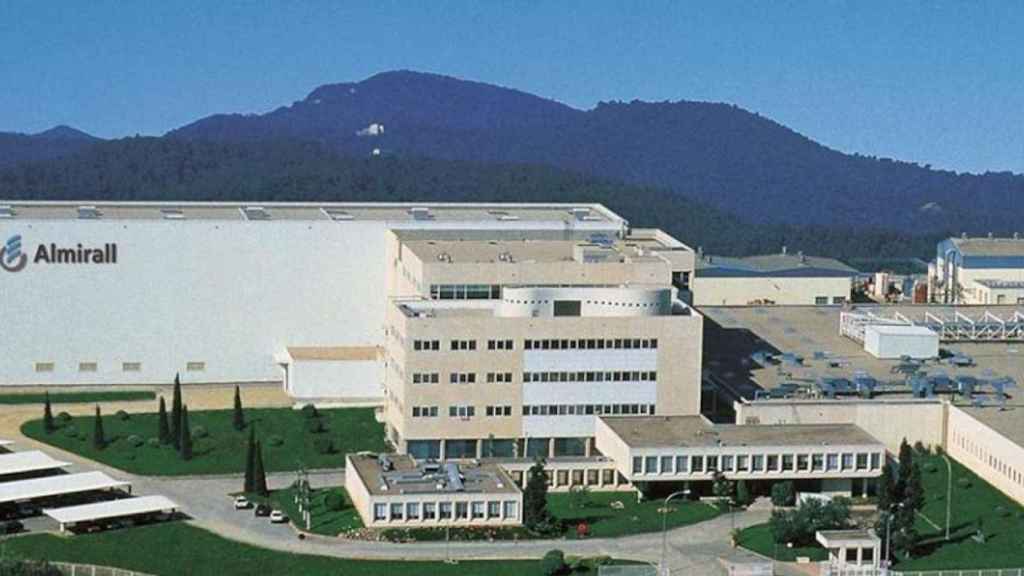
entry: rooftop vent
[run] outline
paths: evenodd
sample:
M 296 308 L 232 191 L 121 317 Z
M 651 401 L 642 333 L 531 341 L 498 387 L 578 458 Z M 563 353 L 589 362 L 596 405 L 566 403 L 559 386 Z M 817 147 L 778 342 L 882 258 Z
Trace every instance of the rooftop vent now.
M 432 219 L 431 211 L 429 207 L 413 207 L 408 210 L 408 213 L 412 216 L 414 220 L 428 220 Z
M 78 219 L 98 219 L 101 215 L 100 211 L 94 206 L 88 205 L 78 206 Z
M 269 220 L 272 218 L 263 206 L 247 206 L 242 209 L 245 216 L 248 220 L 255 221 L 264 221 Z
M 394 467 L 393 463 L 389 457 L 385 454 L 380 454 L 378 457 L 378 463 L 382 470 L 386 472 L 392 471 Z
M 344 210 L 336 208 L 324 208 L 323 211 L 328 218 L 335 221 L 346 221 L 353 220 L 354 216 L 350 213 Z
M 169 220 L 182 220 L 186 218 L 183 211 L 179 209 L 162 209 L 161 212 L 163 218 Z
M 15 213 L 12 207 L 8 205 L 0 205 L 0 218 L 14 218 Z
M 438 254 L 437 259 L 441 262 L 450 263 L 453 261 L 451 256 L 450 254 L 446 252 L 441 252 L 443 253 Z
M 464 485 L 462 476 L 459 470 L 458 464 L 451 462 L 445 464 L 445 469 L 448 481 L 447 483 L 449 488 L 453 491 L 459 492 L 464 491 Z
M 501 262 L 513 263 L 515 261 L 513 255 L 509 252 L 505 251 L 498 254 L 498 260 Z

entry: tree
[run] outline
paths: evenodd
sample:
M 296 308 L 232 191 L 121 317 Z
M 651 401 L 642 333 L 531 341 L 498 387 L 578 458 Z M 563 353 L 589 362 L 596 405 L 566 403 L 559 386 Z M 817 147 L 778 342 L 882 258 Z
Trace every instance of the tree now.
M 794 486 L 792 481 L 775 482 L 771 489 L 771 496 L 772 504 L 777 507 L 784 507 L 793 505 L 795 498 L 795 493 Z
M 43 418 L 44 422 L 44 429 L 47 434 L 54 432 L 56 427 L 52 413 L 51 403 L 48 391 L 45 392 L 44 414 Z
M 752 501 L 752 498 L 746 481 L 742 479 L 736 483 L 736 498 L 735 498 L 737 505 L 744 508 L 750 505 Z
M 93 444 L 96 449 L 101 450 L 105 448 L 106 444 L 105 434 L 103 424 L 100 407 L 97 405 L 95 409 L 94 434 L 93 435 Z
M 265 497 L 269 495 L 265 469 L 262 454 L 261 443 L 257 440 L 255 444 L 254 484 L 253 492 Z
M 589 507 L 591 504 L 591 496 L 589 487 L 585 485 L 575 485 L 570 488 L 570 501 L 572 508 L 579 510 Z
M 182 399 L 180 379 L 180 375 L 176 374 L 174 382 L 172 403 L 171 422 L 171 436 L 175 449 L 180 451 L 180 444 L 182 417 Z
M 566 568 L 565 557 L 563 552 L 557 549 L 553 549 L 544 554 L 541 560 L 541 573 L 545 576 L 554 576 L 562 573 Z
M 528 471 L 528 478 L 523 497 L 524 506 L 523 523 L 530 531 L 539 532 L 551 527 L 551 517 L 547 505 L 548 477 L 545 468 L 545 461 L 540 457 Z
M 718 498 L 718 507 L 722 509 L 730 506 L 734 495 L 734 483 L 727 479 L 723 472 L 715 470 L 713 477 L 712 493 Z
M 164 445 L 172 442 L 171 436 L 171 432 L 168 420 L 168 416 L 166 410 L 165 401 L 163 396 L 161 396 L 159 402 L 158 425 L 158 438 L 160 443 Z
M 187 461 L 191 460 L 193 456 L 193 445 L 191 432 L 189 424 L 187 405 L 183 405 L 182 408 L 180 440 L 180 453 L 182 460 Z
M 883 464 L 882 474 L 879 480 L 879 484 L 877 494 L 877 506 L 879 510 L 884 511 L 889 510 L 894 504 L 897 496 L 895 492 L 896 486 L 893 467 L 886 460 Z
M 240 431 L 245 428 L 245 421 L 242 406 L 239 386 L 235 386 L 233 413 L 233 426 L 236 430 Z
M 250 493 L 255 492 L 255 452 L 256 448 L 255 431 L 255 427 L 250 427 L 250 433 L 247 447 L 245 475 L 243 492 Z
M 814 542 L 816 532 L 823 530 L 843 529 L 850 526 L 850 513 L 848 503 L 840 497 L 826 503 L 816 499 L 805 500 L 798 508 L 791 510 L 774 510 L 769 523 L 770 530 L 776 543 L 781 544 L 791 543 L 798 546 L 806 546 Z

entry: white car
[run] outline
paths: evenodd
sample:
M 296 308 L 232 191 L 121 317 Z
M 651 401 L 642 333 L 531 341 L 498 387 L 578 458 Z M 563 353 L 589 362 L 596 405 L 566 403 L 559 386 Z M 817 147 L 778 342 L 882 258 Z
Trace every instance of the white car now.
M 234 500 L 234 509 L 247 509 L 252 507 L 252 503 L 244 496 L 237 496 Z
M 288 521 L 287 515 L 283 512 L 279 510 L 274 510 L 270 515 L 270 521 L 273 523 L 284 523 Z

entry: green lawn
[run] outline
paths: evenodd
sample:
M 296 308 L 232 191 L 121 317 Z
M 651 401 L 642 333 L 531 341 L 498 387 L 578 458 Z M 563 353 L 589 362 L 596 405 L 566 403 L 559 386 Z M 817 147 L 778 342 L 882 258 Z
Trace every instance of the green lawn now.
M 739 544 L 743 547 L 770 558 L 774 556 L 775 560 L 790 562 L 796 561 L 797 557 L 807 557 L 814 561 L 820 561 L 827 560 L 827 551 L 820 546 L 788 548 L 780 545 L 776 547 L 768 523 L 748 527 L 740 531 Z
M 49 394 L 51 404 L 119 402 L 151 400 L 156 398 L 155 392 L 149 391 L 98 391 L 96 392 L 58 392 Z M 11 393 L 7 394 L 0 394 L 0 405 L 33 404 L 41 404 L 45 402 L 46 395 L 41 393 Z
M 357 512 L 343 487 L 313 489 L 311 497 L 311 520 L 309 532 L 329 536 L 336 536 L 343 532 L 364 527 Z M 283 510 L 297 527 L 305 531 L 305 524 L 295 501 L 296 489 L 290 488 L 273 491 L 268 499 L 263 499 L 256 496 L 250 498 L 255 501 L 261 501 L 268 500 L 274 508 Z M 338 492 L 342 494 L 345 504 L 341 510 L 329 510 L 325 503 L 325 499 L 329 492 Z
M 194 441 L 194 458 L 189 462 L 182 461 L 172 446 L 150 446 L 148 440 L 158 436 L 158 418 L 156 413 L 130 414 L 126 421 L 113 414 L 104 414 L 104 431 L 109 444 L 104 450 L 94 449 L 92 441 L 94 416 L 74 417 L 65 422 L 58 419 L 59 430 L 51 434 L 44 433 L 41 419 L 25 423 L 21 429 L 25 435 L 128 472 L 145 475 L 183 475 L 243 473 L 248 431 L 236 431 L 232 426 L 232 410 L 189 412 L 189 419 Z M 245 409 L 247 425 L 256 427 L 257 437 L 262 441 L 265 466 L 268 471 L 296 470 L 300 463 L 308 469 L 344 467 L 344 453 L 363 450 L 380 451 L 385 449 L 383 425 L 375 421 L 373 408 L 352 408 L 319 411 L 327 430 L 321 433 L 308 433 L 306 418 L 302 412 L 287 408 Z M 322 454 L 314 444 L 321 438 L 330 439 L 335 447 L 332 453 Z M 131 435 L 143 441 L 142 446 L 132 446 Z M 206 430 L 208 436 L 200 438 L 200 427 Z M 275 436 L 281 443 L 274 445 Z
M 464 561 L 451 565 L 440 562 L 410 562 L 354 560 L 278 552 L 232 541 L 182 522 L 174 522 L 89 535 L 63 537 L 51 535 L 27 535 L 7 539 L 4 544 L 5 554 L 9 557 L 83 563 L 111 566 L 163 576 L 189 575 L 194 576 L 246 576 L 256 574 L 299 574 L 306 576 L 417 576 L 425 574 L 437 576 L 540 576 L 539 562 L 535 560 L 517 561 Z M 594 570 L 582 569 L 575 574 L 595 574 Z
M 657 499 L 637 503 L 636 492 L 593 492 L 586 497 L 587 502 L 581 506 L 576 503 L 574 494 L 554 493 L 548 495 L 549 511 L 566 526 L 566 536 L 573 538 L 576 534 L 576 527 L 581 521 L 588 524 L 590 537 L 615 537 L 624 535 L 658 531 L 662 529 L 663 515 L 660 511 L 664 506 L 663 500 Z M 667 519 L 669 528 L 684 526 L 714 518 L 720 514 L 718 508 L 701 502 L 686 502 L 674 501 L 670 503 Z M 623 509 L 615 509 L 610 506 L 614 500 L 623 503 Z
M 922 459 L 923 470 L 922 475 L 927 502 L 921 513 L 932 522 L 920 518 L 916 526 L 922 539 L 916 558 L 898 563 L 896 567 L 902 570 L 974 569 L 1017 568 L 1024 566 L 1024 509 L 957 462 L 953 461 L 952 529 L 950 542 L 943 541 L 946 516 L 947 466 L 942 456 L 927 456 Z M 983 518 L 983 531 L 987 537 L 984 545 L 972 539 L 979 518 Z M 970 487 L 960 484 L 961 479 L 966 479 Z M 932 523 L 940 526 L 938 531 Z

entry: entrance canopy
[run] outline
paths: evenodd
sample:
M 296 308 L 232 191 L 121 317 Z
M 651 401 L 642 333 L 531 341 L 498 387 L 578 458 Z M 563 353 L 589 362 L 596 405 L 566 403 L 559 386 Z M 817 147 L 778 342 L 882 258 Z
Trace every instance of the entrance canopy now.
M 84 473 L 53 476 L 42 478 L 0 483 L 0 503 L 6 503 L 24 501 L 71 494 L 128 487 L 130 490 L 131 482 L 116 480 L 101 472 L 88 472 Z

